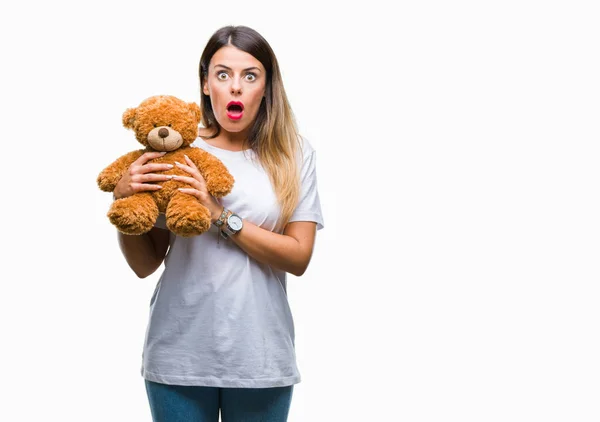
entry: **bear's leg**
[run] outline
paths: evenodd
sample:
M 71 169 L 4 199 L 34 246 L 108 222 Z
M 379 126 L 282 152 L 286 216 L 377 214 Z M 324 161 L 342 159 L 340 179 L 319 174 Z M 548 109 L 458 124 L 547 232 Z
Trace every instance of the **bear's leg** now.
M 130 235 L 141 235 L 151 230 L 155 223 L 159 213 L 157 205 L 150 193 L 138 193 L 128 197 L 116 200 L 112 204 L 107 215 L 112 224 L 116 226 L 120 232 Z
M 210 228 L 211 222 L 211 218 L 210 211 L 193 196 L 183 193 L 175 193 L 168 203 L 165 214 L 167 227 L 175 234 L 184 237 L 189 237 L 201 234 L 205 232 Z

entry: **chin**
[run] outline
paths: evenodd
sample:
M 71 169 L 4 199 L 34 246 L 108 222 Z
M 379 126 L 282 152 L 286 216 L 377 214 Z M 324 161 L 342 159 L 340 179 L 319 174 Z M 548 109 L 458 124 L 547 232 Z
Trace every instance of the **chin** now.
M 249 129 L 249 126 L 245 125 L 235 125 L 227 124 L 225 125 L 221 125 L 221 129 L 227 132 L 232 133 L 239 133 L 245 131 Z
M 221 129 L 231 133 L 237 133 L 249 130 L 252 124 L 252 121 L 248 123 L 244 121 L 240 121 L 232 122 L 229 118 L 225 117 L 222 122 L 218 120 Z

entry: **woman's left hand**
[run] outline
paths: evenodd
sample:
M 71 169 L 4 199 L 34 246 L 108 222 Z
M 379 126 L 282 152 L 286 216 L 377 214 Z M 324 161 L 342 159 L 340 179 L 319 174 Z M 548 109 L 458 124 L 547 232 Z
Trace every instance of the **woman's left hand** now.
M 176 162 L 177 167 L 190 174 L 190 176 L 174 176 L 172 180 L 177 180 L 187 183 L 192 187 L 188 188 L 178 188 L 181 192 L 192 195 L 198 199 L 200 203 L 207 207 L 211 213 L 211 221 L 214 223 L 219 218 L 223 208 L 212 195 L 208 192 L 205 180 L 197 167 L 190 158 L 185 155 L 186 164 L 182 163 Z

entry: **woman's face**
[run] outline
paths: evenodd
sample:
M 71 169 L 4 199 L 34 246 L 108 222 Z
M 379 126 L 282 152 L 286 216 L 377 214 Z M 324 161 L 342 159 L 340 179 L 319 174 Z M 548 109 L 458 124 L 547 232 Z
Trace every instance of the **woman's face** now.
M 215 117 L 222 129 L 229 132 L 240 132 L 249 128 L 256 118 L 265 90 L 267 74 L 262 64 L 253 56 L 232 46 L 224 46 L 214 54 L 209 64 L 208 73 L 202 88 L 204 94 L 209 96 Z

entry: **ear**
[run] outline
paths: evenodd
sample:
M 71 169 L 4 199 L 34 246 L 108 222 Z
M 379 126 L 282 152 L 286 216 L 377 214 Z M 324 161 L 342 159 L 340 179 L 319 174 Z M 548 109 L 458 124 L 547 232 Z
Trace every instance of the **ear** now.
M 194 102 L 190 102 L 192 103 L 188 103 L 189 110 L 191 111 L 194 116 L 198 123 L 199 122 L 201 121 L 201 110 L 198 104 Z
M 123 125 L 125 128 L 132 129 L 135 120 L 136 108 L 129 108 L 123 113 L 122 120 Z
M 209 96 L 210 96 L 208 88 L 208 82 L 209 81 L 205 80 L 202 88 L 204 95 Z

